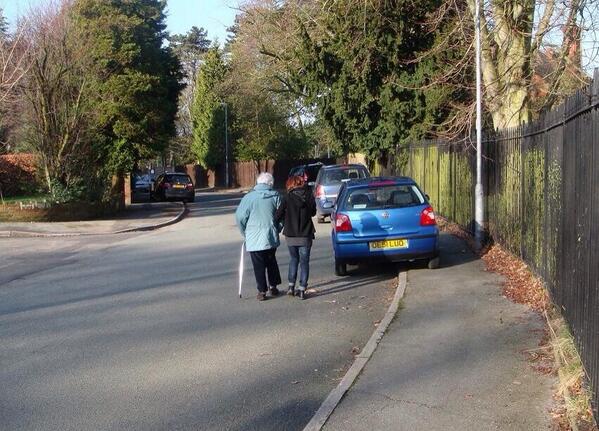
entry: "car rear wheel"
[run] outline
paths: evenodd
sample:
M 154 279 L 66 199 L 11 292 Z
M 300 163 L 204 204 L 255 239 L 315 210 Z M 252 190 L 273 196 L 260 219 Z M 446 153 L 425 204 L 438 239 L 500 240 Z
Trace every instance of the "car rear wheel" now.
M 428 261 L 428 268 L 431 269 L 438 269 L 440 265 L 440 258 L 441 257 L 437 256 Z
M 347 264 L 344 262 L 335 259 L 335 275 L 338 276 L 346 276 L 347 274 Z

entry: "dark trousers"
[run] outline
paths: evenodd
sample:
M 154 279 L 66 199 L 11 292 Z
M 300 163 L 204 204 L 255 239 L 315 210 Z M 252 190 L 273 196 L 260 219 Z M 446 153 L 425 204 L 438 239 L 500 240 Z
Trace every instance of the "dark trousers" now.
M 298 273 L 298 265 L 299 267 L 299 289 L 304 291 L 307 287 L 309 272 L 309 266 L 311 246 L 288 246 L 290 257 L 288 280 L 290 287 L 295 285 Z
M 269 287 L 275 287 L 282 283 L 278 265 L 276 258 L 276 248 L 267 250 L 250 252 L 252 262 L 258 290 L 260 292 L 267 292 Z M 268 277 L 268 285 L 267 282 L 267 275 Z

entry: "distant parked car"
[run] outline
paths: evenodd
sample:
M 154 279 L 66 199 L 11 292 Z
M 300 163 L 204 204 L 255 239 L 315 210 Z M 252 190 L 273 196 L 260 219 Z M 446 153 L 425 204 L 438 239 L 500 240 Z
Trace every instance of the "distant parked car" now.
M 308 185 L 313 186 L 318 174 L 320 170 L 324 165 L 321 161 L 316 163 L 308 164 L 298 166 L 291 169 L 288 176 L 301 176 Z
M 139 193 L 150 193 L 152 185 L 152 181 L 150 175 L 133 175 L 133 191 Z
M 163 201 L 170 200 L 176 200 L 186 202 L 194 202 L 195 198 L 195 190 L 194 185 L 189 175 L 180 173 L 167 173 L 159 175 L 156 179 L 153 194 L 154 199 Z
M 428 198 L 411 178 L 405 177 L 382 178 L 376 177 L 345 183 L 341 190 L 333 216 L 332 240 L 335 258 L 335 273 L 339 276 L 347 275 L 347 264 L 356 264 L 363 261 L 400 261 L 427 260 L 429 268 L 433 269 L 439 267 L 438 230 L 433 209 L 429 203 Z
M 362 179 L 370 177 L 370 173 L 366 167 L 360 164 L 349 164 L 345 165 L 336 165 L 324 166 L 319 171 L 314 186 L 317 209 L 317 219 L 319 223 L 323 223 L 325 218 L 330 215 L 336 202 L 339 191 L 343 183 L 349 181 Z

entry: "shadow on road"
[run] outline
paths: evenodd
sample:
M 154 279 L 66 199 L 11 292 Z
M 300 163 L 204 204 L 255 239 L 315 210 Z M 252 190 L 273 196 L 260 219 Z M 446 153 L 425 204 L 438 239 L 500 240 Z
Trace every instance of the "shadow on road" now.
M 349 276 L 341 277 L 331 280 L 314 284 L 310 287 L 317 291 L 313 296 L 324 296 L 343 292 L 374 283 L 387 282 L 392 280 L 396 277 L 399 266 L 396 264 L 389 264 L 385 265 L 366 265 L 358 266 L 355 270 L 350 271 Z

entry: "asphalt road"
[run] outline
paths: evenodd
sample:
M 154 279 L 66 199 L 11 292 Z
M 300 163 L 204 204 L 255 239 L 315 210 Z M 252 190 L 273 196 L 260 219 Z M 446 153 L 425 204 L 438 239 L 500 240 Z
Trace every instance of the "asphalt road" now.
M 232 215 L 241 195 L 207 193 L 199 195 L 188 218 L 177 224 L 154 232 L 111 236 L 51 239 L 0 239 L 0 430 L 301 430 L 342 375 L 359 347 L 364 345 L 387 306 L 396 273 L 392 267 L 358 269 L 351 277 L 337 278 L 333 275 L 328 223 L 320 226 L 312 256 L 312 285 L 319 294 L 305 301 L 284 297 L 258 303 L 247 258 L 243 301 L 237 297 L 237 269 L 241 242 Z M 286 273 L 288 258 L 284 246 L 278 253 L 282 274 Z

